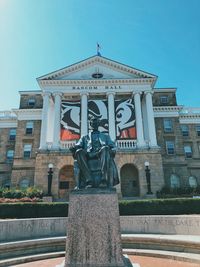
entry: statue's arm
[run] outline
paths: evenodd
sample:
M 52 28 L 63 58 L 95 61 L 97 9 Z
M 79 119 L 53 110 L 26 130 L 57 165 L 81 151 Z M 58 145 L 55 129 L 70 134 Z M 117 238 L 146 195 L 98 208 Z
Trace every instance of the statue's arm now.
M 83 148 L 84 148 L 84 137 L 81 137 L 79 140 L 74 146 L 70 147 L 70 151 L 72 152 L 73 156 L 74 158 L 75 156 L 75 154 L 78 149 Z
M 107 143 L 110 148 L 111 155 L 114 157 L 115 157 L 116 151 L 116 147 L 115 142 L 112 141 L 109 135 L 107 136 L 108 140 L 107 138 Z

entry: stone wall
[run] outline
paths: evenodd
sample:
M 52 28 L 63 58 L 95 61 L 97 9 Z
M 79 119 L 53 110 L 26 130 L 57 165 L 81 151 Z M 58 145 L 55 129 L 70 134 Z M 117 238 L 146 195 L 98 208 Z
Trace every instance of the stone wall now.
M 30 185 L 34 185 L 34 178 L 35 164 L 36 154 L 38 150 L 39 146 L 40 136 L 41 121 L 32 121 L 34 122 L 33 133 L 31 134 L 26 134 L 26 126 L 27 120 L 22 120 L 24 121 L 18 121 L 17 135 L 16 136 L 15 154 L 12 171 L 12 186 L 18 186 L 21 180 L 25 179 L 23 178 L 29 179 L 30 183 Z M 31 158 L 24 158 L 23 155 L 23 148 L 24 144 L 32 144 Z
M 118 152 L 115 159 L 118 170 L 119 175 L 122 167 L 126 164 L 131 164 L 138 170 L 139 190 L 140 192 L 138 197 L 145 197 L 147 192 L 147 187 L 145 169 L 144 162 L 149 160 L 151 173 L 152 189 L 153 193 L 155 193 L 163 187 L 164 183 L 162 164 L 162 160 L 161 155 L 159 150 L 144 150 L 142 151 L 134 152 L 130 151 L 124 152 Z M 74 161 L 71 153 L 63 152 L 59 151 L 55 152 L 49 152 L 40 152 L 37 154 L 35 168 L 35 177 L 34 179 L 35 185 L 44 189 L 45 193 L 47 192 L 47 186 L 48 164 L 51 163 L 54 165 L 53 174 L 52 189 L 52 193 L 55 199 L 59 198 L 59 174 L 61 169 L 65 166 L 72 166 Z M 118 184 L 117 189 L 118 194 L 121 196 L 121 186 Z M 132 197 L 136 197 L 133 194 Z
M 50 152 L 40 152 L 37 154 L 35 166 L 35 176 L 34 181 L 36 186 L 43 188 L 44 192 L 47 193 L 48 186 L 47 182 L 48 170 L 48 163 L 52 163 L 54 167 L 53 169 L 52 190 L 52 194 L 56 200 L 59 196 L 59 173 L 62 168 L 67 165 L 73 165 L 74 160 L 71 154 L 71 153 L 56 151 L 58 152 L 52 152 L 48 151 Z
M 164 132 L 164 121 L 163 123 L 164 118 L 155 118 L 158 144 L 161 148 L 161 151 L 163 162 L 165 184 L 169 186 L 170 184 L 170 178 L 171 174 L 175 174 L 179 176 L 182 187 L 189 186 L 188 180 L 189 176 L 195 176 L 199 185 L 200 185 L 200 145 L 199 147 L 200 142 L 200 138 L 197 134 L 196 129 L 196 124 L 187 124 L 189 127 L 189 136 L 182 136 L 181 125 L 178 118 L 173 117 L 169 119 L 171 119 L 173 124 L 173 131 L 169 133 Z M 175 144 L 175 155 L 168 155 L 166 149 L 166 141 L 173 141 Z M 184 151 L 184 145 L 186 145 L 189 144 L 192 146 L 192 158 L 186 158 Z
M 42 108 L 43 102 L 42 94 L 40 93 L 36 94 L 22 94 L 20 98 L 20 109 L 26 109 L 33 108 L 35 109 Z M 35 105 L 32 107 L 31 108 L 28 104 L 28 100 L 30 99 L 34 99 L 35 101 Z
M 11 176 L 11 174 L 13 162 L 12 160 L 7 160 L 7 151 L 10 150 L 15 150 L 15 141 L 10 141 L 9 138 L 9 133 L 11 128 L 0 128 L 0 186 L 11 183 L 10 182 Z
M 159 150 L 155 150 L 151 149 L 153 150 L 146 150 L 130 152 L 118 152 L 116 156 L 116 162 L 118 169 L 119 174 L 120 174 L 120 170 L 123 166 L 124 165 L 128 163 L 132 164 L 137 168 L 139 177 L 140 197 L 142 197 L 146 196 L 147 190 L 147 184 L 146 180 L 145 167 L 144 165 L 145 161 L 148 161 L 150 165 L 149 167 L 151 172 L 151 185 L 152 191 L 154 194 L 163 187 L 164 183 L 162 161 L 161 155 Z
M 184 235 L 200 235 L 200 215 L 174 215 L 176 216 L 168 215 L 153 215 L 149 216 L 120 216 L 121 232 L 123 234 L 127 233 L 138 234 L 153 234 Z M 68 218 L 43 218 L 29 219 L 7 220 L 0 220 L 0 242 L 1 242 L 39 238 L 45 237 L 64 236 L 66 235 L 66 227 Z
M 161 92 L 155 92 L 153 95 L 153 106 L 176 106 L 177 104 L 176 97 L 176 93 L 174 92 L 162 92 L 162 89 L 160 90 Z M 161 103 L 160 98 L 162 96 L 167 96 L 168 100 L 169 101 L 165 104 Z

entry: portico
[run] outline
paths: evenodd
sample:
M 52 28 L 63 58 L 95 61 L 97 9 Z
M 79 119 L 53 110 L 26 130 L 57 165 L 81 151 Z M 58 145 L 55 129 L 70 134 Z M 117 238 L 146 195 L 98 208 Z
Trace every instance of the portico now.
M 79 136 L 88 134 L 88 101 L 92 98 L 101 98 L 107 100 L 107 109 L 108 131 L 111 137 L 117 144 L 119 149 L 123 149 L 123 143 L 125 149 L 133 148 L 142 149 L 147 147 L 152 148 L 157 147 L 156 135 L 152 101 L 153 85 L 156 79 L 156 76 L 142 72 L 137 70 L 137 75 L 134 73 L 136 70 L 126 68 L 122 75 L 121 69 L 123 65 L 116 63 L 113 68 L 112 61 L 96 56 L 83 62 L 75 64 L 74 67 L 68 67 L 58 72 L 38 78 L 38 82 L 43 92 L 43 99 L 42 122 L 40 145 L 41 150 L 47 149 L 54 150 L 65 149 L 73 144 L 72 140 L 64 141 L 60 139 L 61 104 L 63 99 L 68 100 L 75 99 L 80 101 L 80 129 Z M 116 133 L 116 115 L 115 100 L 120 98 L 133 99 L 134 104 L 136 136 L 134 139 L 128 138 L 117 138 Z M 105 79 L 94 79 L 92 75 L 96 71 L 98 63 L 101 63 L 102 74 Z M 84 80 L 80 80 L 90 64 L 94 66 L 89 67 L 91 74 Z M 70 79 L 76 75 L 76 79 Z M 129 146 L 125 146 L 129 140 Z M 110 77 L 116 75 L 115 79 Z M 63 75 L 68 72 L 67 76 Z M 143 127 L 145 123 L 147 127 Z M 143 115 L 146 111 L 146 116 Z M 130 75 L 130 72 L 134 74 Z
M 156 76 L 135 69 L 99 56 L 95 56 L 86 60 L 63 69 L 41 77 L 37 79 L 42 91 L 43 102 L 41 132 L 39 152 L 36 161 L 39 165 L 38 169 L 42 170 L 40 166 L 43 157 L 47 163 L 51 157 L 51 162 L 56 166 L 61 154 L 63 165 L 54 172 L 58 173 L 66 166 L 71 166 L 72 157 L 68 149 L 75 144 L 80 137 L 88 133 L 89 121 L 92 116 L 96 116 L 103 122 L 100 131 L 109 133 L 112 140 L 116 142 L 118 150 L 116 161 L 119 173 L 121 168 L 123 168 L 123 173 L 128 173 L 127 167 L 134 166 L 138 177 L 133 177 L 134 186 L 138 186 L 133 191 L 143 197 L 146 193 L 146 185 L 144 167 L 144 161 L 148 160 L 155 168 L 154 178 L 157 183 L 153 189 L 160 188 L 163 183 L 163 170 L 156 168 L 157 162 L 161 162 L 161 157 L 159 148 L 157 144 L 152 99 L 154 91 L 153 87 L 156 80 Z M 41 174 L 36 171 L 35 178 L 36 184 L 41 178 Z M 117 189 L 121 196 L 120 184 Z M 54 155 L 54 162 L 52 162 L 52 155 Z

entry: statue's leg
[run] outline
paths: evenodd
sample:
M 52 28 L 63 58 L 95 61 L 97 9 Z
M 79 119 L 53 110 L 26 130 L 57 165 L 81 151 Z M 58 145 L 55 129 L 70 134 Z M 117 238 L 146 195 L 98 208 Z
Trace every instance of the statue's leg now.
M 75 154 L 75 158 L 76 158 L 78 164 L 81 171 L 82 176 L 83 175 L 87 185 L 92 185 L 92 176 L 88 166 L 87 161 L 86 152 L 82 149 L 78 149 Z
M 107 146 L 103 146 L 99 152 L 99 156 L 101 164 L 102 178 L 102 182 L 106 182 L 108 186 L 112 186 L 113 185 L 112 181 L 110 181 L 112 178 L 110 174 L 110 162 L 111 158 L 110 153 L 110 148 Z

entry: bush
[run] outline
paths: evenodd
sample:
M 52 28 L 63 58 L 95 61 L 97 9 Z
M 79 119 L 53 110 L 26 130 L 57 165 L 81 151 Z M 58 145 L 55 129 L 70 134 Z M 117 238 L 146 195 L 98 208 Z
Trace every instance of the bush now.
M 160 198 L 172 198 L 177 197 L 175 198 L 186 197 L 190 197 L 200 195 L 200 186 L 196 187 L 197 188 L 188 187 L 172 188 L 165 186 L 159 191 L 157 191 L 157 197 Z
M 127 201 L 120 201 L 119 205 L 120 215 L 125 215 L 123 216 L 132 215 L 170 215 L 191 214 L 200 214 L 200 199 L 186 198 L 174 198 L 172 199 L 157 199 L 149 200 Z
M 0 199 L 2 196 L 2 192 L 3 194 L 4 188 L 3 187 L 0 187 Z
M 30 187 L 25 189 L 21 189 L 11 188 L 12 189 L 3 188 L 1 192 L 0 190 L 0 197 L 14 199 L 20 199 L 25 197 L 32 198 L 42 198 L 43 196 L 43 192 L 42 190 L 35 187 Z
M 48 203 L 39 202 L 35 203 L 1 203 L 0 206 L 0 217 L 1 219 L 8 218 L 18 218 L 16 219 L 25 218 L 30 218 L 51 217 L 67 217 L 68 213 L 68 204 L 66 203 Z
M 119 207 L 120 215 L 124 216 L 135 215 L 169 215 L 192 214 L 200 214 L 200 199 L 184 198 L 185 199 L 178 198 L 180 199 L 165 199 L 143 200 L 137 200 L 133 201 L 123 200 L 119 202 Z M 68 203 L 44 203 L 6 203 L 0 204 L 0 218 L 28 218 L 51 217 L 64 217 L 68 216 Z

